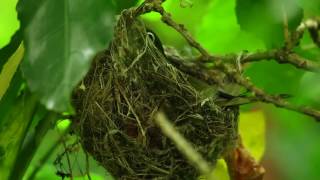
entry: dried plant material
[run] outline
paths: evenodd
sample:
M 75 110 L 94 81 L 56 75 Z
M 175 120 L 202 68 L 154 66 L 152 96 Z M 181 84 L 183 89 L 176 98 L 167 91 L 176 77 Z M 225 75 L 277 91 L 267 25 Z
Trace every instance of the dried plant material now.
M 203 98 L 201 94 L 190 82 L 190 76 L 182 72 L 168 62 L 164 54 L 153 43 L 154 38 L 147 32 L 144 24 L 134 16 L 132 9 L 122 11 L 115 29 L 114 36 L 109 49 L 97 55 L 90 71 L 83 82 L 85 89 L 74 93 L 74 103 L 78 113 L 74 121 L 84 149 L 88 152 L 113 175 L 119 179 L 150 179 L 154 178 L 167 179 L 197 179 L 199 173 L 180 152 L 173 142 L 165 136 L 153 121 L 155 113 L 160 109 L 166 114 L 179 133 L 181 133 L 204 159 L 212 164 L 225 152 L 233 148 L 237 139 L 238 129 L 238 106 L 224 107 L 217 105 L 214 98 Z M 216 97 L 213 93 L 212 97 Z

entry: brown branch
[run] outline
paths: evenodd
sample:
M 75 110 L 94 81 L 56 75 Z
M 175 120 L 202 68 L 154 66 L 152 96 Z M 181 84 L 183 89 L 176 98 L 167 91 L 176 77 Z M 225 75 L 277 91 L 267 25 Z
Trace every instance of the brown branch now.
M 300 24 L 295 33 L 293 37 L 291 38 L 297 42 L 301 39 L 306 29 L 307 30 L 308 30 L 313 41 L 319 48 L 320 46 L 320 38 L 319 34 L 320 28 L 320 22 L 319 18 L 310 18 Z
M 278 62 L 280 64 L 290 64 L 299 69 L 300 69 L 312 72 L 320 73 L 320 63 L 305 58 L 295 53 L 285 51 L 287 50 L 279 49 L 273 49 L 265 51 L 253 53 L 247 53 L 241 57 L 240 61 L 243 64 L 262 61 L 269 61 L 274 60 Z M 211 55 L 209 59 L 203 59 L 200 57 L 195 58 L 192 60 L 199 60 L 205 63 L 208 62 L 213 62 L 213 63 L 218 59 L 228 63 L 235 63 L 238 58 L 239 55 L 235 54 L 226 54 L 228 55 L 220 56 L 212 56 Z
M 260 52 L 250 54 L 241 60 L 242 63 L 247 63 L 260 61 L 265 60 L 274 60 L 278 62 L 280 64 L 290 64 L 296 67 L 296 68 L 308 71 L 319 73 L 320 71 L 320 63 L 304 58 L 295 53 L 291 53 L 284 50 L 268 50 L 270 51 Z
M 315 118 L 315 120 L 320 122 L 320 111 L 309 107 L 295 105 L 290 103 L 282 98 L 278 96 L 272 96 L 265 92 L 261 89 L 257 87 L 251 82 L 246 78 L 243 78 L 239 73 L 229 66 L 222 63 L 220 67 L 224 68 L 226 73 L 232 77 L 239 85 L 241 85 L 251 92 L 259 99 L 263 102 L 274 104 L 275 106 L 283 108 L 301 113 L 308 115 L 314 118 Z
M 171 14 L 165 11 L 163 7 L 158 3 L 154 3 L 154 11 L 158 12 L 162 17 L 161 18 L 162 21 L 173 28 L 178 32 L 184 37 L 191 47 L 193 47 L 198 50 L 201 54 L 203 59 L 208 59 L 210 58 L 210 54 L 201 46 L 201 44 L 194 40 L 194 39 L 191 35 L 187 30 L 183 24 L 179 24 L 174 21 L 171 17 Z
M 159 12 L 162 16 L 162 21 L 168 25 L 173 28 L 183 36 L 187 41 L 189 45 L 197 49 L 202 55 L 199 59 L 205 62 L 209 62 L 209 60 L 215 64 L 215 69 L 221 71 L 229 76 L 239 84 L 246 88 L 248 91 L 252 92 L 254 96 L 261 100 L 260 101 L 273 104 L 278 107 L 280 107 L 302 113 L 314 117 L 318 121 L 320 121 L 320 111 L 308 107 L 298 106 L 290 103 L 280 97 L 270 95 L 258 88 L 246 78 L 242 77 L 242 75 L 234 68 L 230 66 L 230 60 L 228 64 L 225 59 L 230 59 L 230 56 L 224 56 L 227 58 L 217 57 L 211 56 L 209 52 L 202 47 L 191 35 L 184 26 L 177 23 L 172 19 L 170 14 L 165 11 L 161 5 L 162 1 L 160 0 L 156 0 L 152 1 L 150 0 L 154 11 Z M 251 61 L 256 61 L 266 59 L 274 59 L 281 63 L 288 63 L 293 65 L 298 68 L 315 72 L 319 72 L 320 65 L 318 63 L 310 61 L 295 54 L 291 54 L 286 50 L 272 50 L 257 54 L 250 55 L 244 58 L 248 63 L 248 59 L 251 59 Z M 217 82 L 219 86 L 223 87 L 223 85 L 209 74 L 202 71 L 198 75 L 204 79 L 207 83 L 210 79 L 213 82 Z M 236 60 L 238 57 L 233 56 L 232 60 Z
M 166 12 L 161 5 L 164 2 L 161 0 L 148 0 L 136 9 L 148 9 L 144 13 L 152 11 L 152 10 L 158 12 L 162 16 L 161 20 L 169 26 L 173 28 L 183 36 L 186 40 L 190 46 L 196 49 L 200 52 L 201 56 L 196 59 L 206 62 L 209 61 L 215 61 L 216 59 L 220 59 L 227 62 L 235 62 L 238 58 L 238 54 L 232 54 L 221 56 L 215 56 L 211 55 L 206 49 L 202 47 L 200 43 L 195 40 L 184 26 L 183 24 L 179 24 L 174 21 L 171 17 L 170 13 Z M 262 61 L 263 60 L 276 60 L 280 64 L 291 64 L 297 68 L 313 72 L 320 72 L 320 63 L 318 63 L 302 57 L 285 49 L 272 49 L 274 50 L 263 51 L 265 52 L 247 53 L 241 60 L 242 64 L 246 63 Z M 303 33 L 306 28 L 320 28 L 319 21 L 313 20 L 309 20 L 302 23 L 297 29 L 296 34 L 291 36 L 297 38 L 296 40 L 301 38 Z M 296 42 L 291 42 L 290 44 L 294 45 Z M 289 36 L 287 31 L 285 36 Z M 287 37 L 287 41 L 289 41 L 289 37 Z
M 257 87 L 251 82 L 246 78 L 242 77 L 242 75 L 234 68 L 229 64 L 225 63 L 221 60 L 216 60 L 215 62 L 216 68 L 215 66 L 215 71 L 210 69 L 200 68 L 198 63 L 192 62 L 187 62 L 180 57 L 176 55 L 172 55 L 167 53 L 167 57 L 170 62 L 174 64 L 177 68 L 186 73 L 191 75 L 204 81 L 210 85 L 217 85 L 223 87 L 223 83 L 221 81 L 221 73 L 225 73 L 237 83 L 245 88 L 251 92 L 252 92 L 255 97 L 262 102 L 274 104 L 275 106 L 302 113 L 314 117 L 318 121 L 320 121 L 320 111 L 307 107 L 295 105 L 288 102 L 279 96 L 270 95 Z M 221 68 L 222 72 L 217 71 L 217 68 Z M 213 76 L 212 74 L 215 74 L 219 76 Z
M 283 3 L 282 5 L 283 21 L 283 28 L 284 34 L 285 46 L 286 50 L 291 50 L 294 46 L 291 41 L 289 28 L 288 19 L 287 13 L 285 8 Z

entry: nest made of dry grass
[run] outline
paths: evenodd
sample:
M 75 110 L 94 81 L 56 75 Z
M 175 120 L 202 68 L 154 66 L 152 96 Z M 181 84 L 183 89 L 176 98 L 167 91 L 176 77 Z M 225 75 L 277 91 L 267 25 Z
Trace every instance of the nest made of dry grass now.
M 214 163 L 228 147 L 232 146 L 237 138 L 237 125 L 238 107 L 221 107 L 215 104 L 214 99 L 204 99 L 188 80 L 188 76 L 176 68 L 167 61 L 165 56 L 153 43 L 155 37 L 148 33 L 143 22 L 133 17 L 130 10 L 124 10 L 119 18 L 114 31 L 114 37 L 108 49 L 97 55 L 87 76 L 83 81 L 86 90 L 78 90 L 75 95 L 74 102 L 77 112 L 76 120 L 77 128 L 84 149 L 88 152 L 115 177 L 121 179 L 196 179 L 199 174 L 197 170 L 189 164 L 169 139 L 162 134 L 160 129 L 153 123 L 153 115 L 160 109 L 165 113 L 183 136 L 210 162 Z

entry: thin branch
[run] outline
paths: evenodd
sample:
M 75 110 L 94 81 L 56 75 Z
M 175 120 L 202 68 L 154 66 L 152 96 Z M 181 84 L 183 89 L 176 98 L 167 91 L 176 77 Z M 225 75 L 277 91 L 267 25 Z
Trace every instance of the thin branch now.
M 296 67 L 296 68 L 304 70 L 313 72 L 320 73 L 320 63 L 313 61 L 310 60 L 300 56 L 298 54 L 287 52 L 284 50 L 268 50 L 270 51 L 261 52 L 250 54 L 241 60 L 242 63 L 257 62 L 257 61 L 266 60 L 274 60 L 278 62 L 280 64 L 290 64 Z
M 240 85 L 241 85 L 251 92 L 259 99 L 263 102 L 274 104 L 275 106 L 284 108 L 305 114 L 315 118 L 317 122 L 320 121 L 320 111 L 307 107 L 299 106 L 291 104 L 283 99 L 282 98 L 273 96 L 266 93 L 261 89 L 258 88 L 246 78 L 242 77 L 240 73 L 233 68 L 232 68 L 226 63 L 218 59 L 213 62 L 216 64 L 216 67 L 220 67 L 223 71 L 233 79 Z M 178 24 L 172 20 L 170 14 L 166 12 L 163 8 L 160 3 L 154 3 L 154 10 L 158 12 L 162 15 L 162 19 L 165 23 L 178 31 L 187 41 L 191 46 L 197 49 L 202 55 L 201 59 L 206 61 L 212 58 L 209 54 L 190 34 L 183 26 Z M 272 51 L 271 53 L 267 52 L 253 56 L 254 57 L 261 57 L 261 55 L 267 55 L 270 60 L 270 55 L 275 56 L 277 61 L 283 63 L 287 62 L 294 65 L 299 68 L 303 68 L 307 70 L 318 71 L 320 66 L 319 65 L 308 60 L 302 58 L 296 55 L 291 54 L 287 55 L 283 53 L 279 55 L 279 53 Z M 223 87 L 223 84 L 217 84 L 222 87 Z M 210 75 L 205 77 L 211 77 Z M 211 79 L 215 81 L 215 79 Z
M 201 46 L 201 44 L 194 40 L 194 39 L 191 35 L 187 30 L 183 24 L 179 24 L 174 21 L 171 17 L 171 14 L 165 11 L 163 7 L 162 7 L 160 3 L 154 3 L 154 11 L 158 12 L 162 17 L 161 18 L 162 21 L 173 28 L 178 32 L 184 37 L 191 47 L 193 47 L 198 50 L 201 54 L 203 59 L 208 59 L 210 58 L 210 54 Z
M 320 111 L 309 107 L 295 105 L 290 103 L 282 98 L 278 96 L 273 96 L 268 94 L 261 89 L 257 87 L 251 82 L 246 78 L 243 78 L 240 73 L 239 73 L 229 66 L 221 63 L 221 67 L 225 69 L 225 72 L 229 75 L 240 85 L 241 85 L 251 92 L 254 93 L 254 97 L 255 96 L 263 102 L 274 104 L 275 106 L 279 107 L 298 112 L 308 115 L 314 118 L 315 118 L 316 121 L 320 122 Z
M 289 52 L 285 50 L 281 49 L 271 49 L 273 50 L 269 50 L 260 52 L 250 53 L 246 53 L 240 60 L 242 64 L 255 62 L 264 61 L 269 61 L 274 60 L 278 62 L 280 64 L 290 64 L 299 69 L 317 73 L 320 73 L 320 63 L 310 60 L 299 55 L 295 53 Z M 235 63 L 239 55 L 235 54 L 226 54 L 228 55 L 220 56 L 210 56 L 210 59 L 203 59 L 200 57 L 194 58 L 194 60 L 197 59 L 205 63 L 206 62 L 213 62 L 213 63 L 218 59 L 228 63 Z
M 223 60 L 215 60 L 216 68 L 221 68 L 223 72 L 215 71 L 215 73 L 221 76 L 221 73 L 225 73 L 237 83 L 253 93 L 254 96 L 259 100 L 266 103 L 270 103 L 275 105 L 275 106 L 291 110 L 305 114 L 315 118 L 317 122 L 320 121 L 320 111 L 313 109 L 313 108 L 295 105 L 288 102 L 279 96 L 270 95 L 257 87 L 251 82 L 246 78 L 242 77 L 242 75 L 234 68 L 229 64 L 223 63 Z M 217 84 L 223 87 L 223 84 L 217 79 L 221 78 L 214 76 L 211 75 L 212 70 L 204 69 L 205 68 L 200 68 L 198 64 L 194 62 L 189 62 L 185 63 L 185 61 L 177 56 L 172 56 L 174 55 L 167 54 L 168 60 L 174 64 L 177 68 L 186 73 L 194 76 L 206 82 L 210 85 L 214 85 Z
M 320 111 L 314 109 L 309 107 L 295 105 L 288 102 L 279 96 L 274 96 L 270 95 L 257 87 L 247 79 L 243 77 L 236 69 L 230 66 L 230 64 L 227 64 L 222 60 L 217 59 L 214 61 L 216 64 L 216 70 L 218 70 L 217 68 L 221 68 L 222 72 L 216 71 L 215 72 L 216 75 L 223 73 L 227 74 L 231 78 L 235 80 L 235 82 L 242 86 L 251 92 L 252 92 L 255 97 L 262 102 L 274 104 L 275 106 L 291 110 L 305 114 L 315 118 L 318 121 L 320 121 Z M 210 85 L 217 84 L 223 87 L 223 83 L 221 82 L 221 78 L 218 76 L 214 76 L 209 73 L 214 71 L 210 70 L 207 70 L 198 66 L 200 65 L 194 61 L 192 62 L 181 59 L 181 57 L 167 53 L 167 57 L 170 62 L 174 64 L 177 68 L 186 73 L 196 77 L 206 82 Z M 273 56 L 273 54 L 265 53 L 257 54 L 251 56 L 251 61 L 255 58 L 264 56 L 265 57 L 269 56 Z
M 211 55 L 206 49 L 202 47 L 200 43 L 195 40 L 188 31 L 183 24 L 179 24 L 174 21 L 171 17 L 170 13 L 166 12 L 161 5 L 163 1 L 159 0 L 147 0 L 144 5 L 139 6 L 136 11 L 143 9 L 148 9 L 144 13 L 152 11 L 156 11 L 162 16 L 161 20 L 169 26 L 173 28 L 183 36 L 190 46 L 196 49 L 200 52 L 201 56 L 196 59 L 206 62 L 211 61 L 215 61 L 216 59 L 220 59 L 227 62 L 235 62 L 238 58 L 238 54 L 232 54 L 221 56 L 215 56 Z M 253 53 L 246 53 L 246 55 L 241 58 L 241 63 L 257 62 L 263 60 L 275 60 L 281 64 L 291 64 L 297 68 L 313 72 L 320 72 L 320 63 L 302 57 L 298 55 L 287 50 L 279 49 L 268 50 L 268 51 Z M 312 22 L 307 21 L 297 28 L 297 34 L 292 36 L 300 39 L 303 32 L 305 28 L 310 27 L 314 27 L 317 21 L 313 20 Z M 294 46 L 295 41 L 290 43 Z M 320 27 L 317 23 L 316 26 L 318 28 Z M 289 36 L 288 31 L 285 35 Z M 287 41 L 289 41 L 289 37 L 287 37 Z
M 319 34 L 320 26 L 320 22 L 319 18 L 310 18 L 312 19 L 308 19 L 300 24 L 297 29 L 293 38 L 297 38 L 301 39 L 306 29 L 307 30 L 308 30 L 314 43 L 319 47 L 320 47 L 320 38 Z
M 190 163 L 198 169 L 201 173 L 205 175 L 209 175 L 213 168 L 193 147 L 175 128 L 173 124 L 168 120 L 163 112 L 159 111 L 155 115 L 154 121 L 160 128 L 165 136 L 167 136 L 176 146 L 179 151 L 187 158 Z
M 284 4 L 282 4 L 283 21 L 283 28 L 284 34 L 285 46 L 286 50 L 291 50 L 294 46 L 293 44 L 292 46 L 290 35 L 288 20 L 288 18 L 286 10 Z

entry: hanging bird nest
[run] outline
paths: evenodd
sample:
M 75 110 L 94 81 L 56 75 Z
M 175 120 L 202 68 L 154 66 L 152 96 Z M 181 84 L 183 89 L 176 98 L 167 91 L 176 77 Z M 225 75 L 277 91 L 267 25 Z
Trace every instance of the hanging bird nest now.
M 79 90 L 75 93 L 74 102 L 77 112 L 75 119 L 75 124 L 83 146 L 105 169 L 118 179 L 196 179 L 200 174 L 182 155 L 171 140 L 164 136 L 153 120 L 154 114 L 161 109 L 175 126 L 177 130 L 181 133 L 206 160 L 215 164 L 216 160 L 226 151 L 235 144 L 237 137 L 237 125 L 238 107 L 219 107 L 213 98 L 205 98 L 201 96 L 201 92 L 193 87 L 190 80 L 190 76 L 182 72 L 169 63 L 161 50 L 154 45 L 155 38 L 153 34 L 148 33 L 143 22 L 132 15 L 132 11 L 126 10 L 121 14 L 115 27 L 113 39 L 108 49 L 97 55 L 93 62 L 91 69 L 83 81 L 84 90 Z

